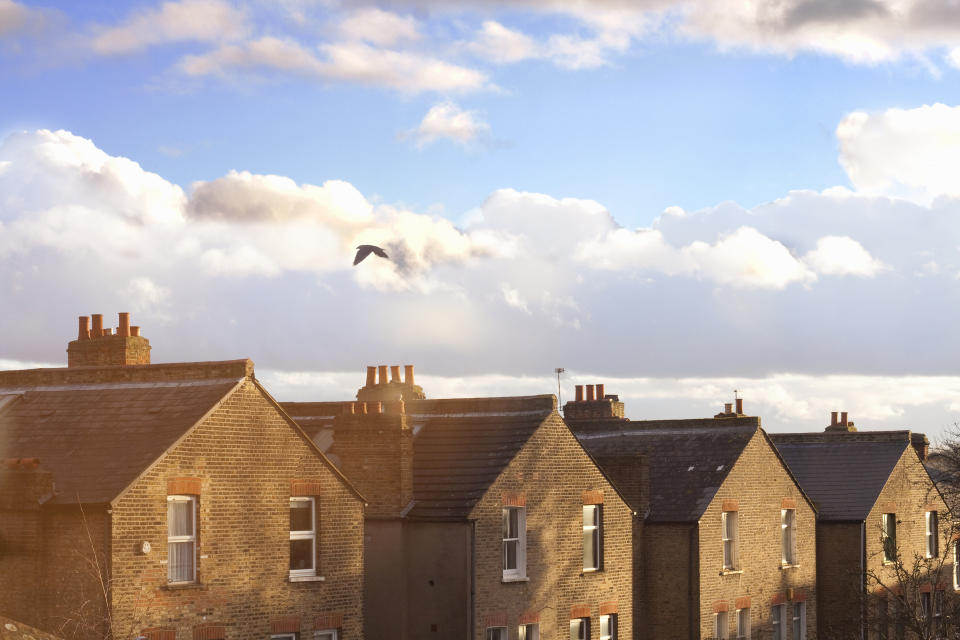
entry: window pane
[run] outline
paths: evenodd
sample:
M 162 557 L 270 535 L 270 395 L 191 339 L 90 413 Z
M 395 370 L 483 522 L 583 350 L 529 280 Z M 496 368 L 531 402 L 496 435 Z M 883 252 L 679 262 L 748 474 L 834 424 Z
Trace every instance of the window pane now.
M 304 540 L 290 540 L 290 570 L 309 570 L 314 568 L 313 551 L 313 539 L 306 539 Z
M 517 552 L 518 542 L 515 540 L 504 542 L 504 570 L 516 570 L 518 565 L 517 560 Z
M 321 631 L 314 631 L 314 640 L 337 640 L 337 630 L 323 630 Z
M 314 525 L 312 514 L 312 501 L 308 500 L 290 500 L 290 531 L 313 531 Z
M 585 530 L 583 533 L 583 567 L 586 569 L 593 569 L 597 568 L 595 538 L 596 530 Z
M 194 580 L 194 542 L 175 542 L 168 544 L 168 580 L 171 582 L 189 582 Z
M 570 640 L 586 640 L 586 624 L 584 619 L 576 619 L 570 621 Z
M 175 536 L 190 536 L 194 535 L 193 522 L 193 501 L 188 499 L 186 500 L 168 500 L 168 535 L 172 537 Z

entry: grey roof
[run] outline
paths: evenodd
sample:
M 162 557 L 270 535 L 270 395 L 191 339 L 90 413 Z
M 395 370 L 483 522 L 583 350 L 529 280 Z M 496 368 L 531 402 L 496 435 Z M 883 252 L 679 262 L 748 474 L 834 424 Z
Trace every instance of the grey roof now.
M 633 503 L 637 499 L 631 487 L 638 486 L 633 474 L 639 472 L 637 465 L 622 464 L 624 455 L 644 455 L 649 463 L 650 498 L 648 522 L 692 522 L 700 518 L 751 438 L 760 430 L 759 419 L 755 417 L 742 418 L 642 421 L 623 421 L 609 429 L 602 429 L 600 424 L 568 421 L 582 444 L 621 492 Z
M 910 444 L 910 431 L 886 432 L 785 434 L 768 434 L 803 490 L 817 506 L 819 519 L 827 521 L 863 521 L 867 517 L 895 466 Z
M 11 399 L 0 410 L 0 458 L 39 457 L 41 469 L 52 472 L 56 491 L 52 503 L 106 503 L 111 501 L 237 385 L 239 378 L 165 382 L 80 384 L 13 390 L 0 388 L 0 395 Z

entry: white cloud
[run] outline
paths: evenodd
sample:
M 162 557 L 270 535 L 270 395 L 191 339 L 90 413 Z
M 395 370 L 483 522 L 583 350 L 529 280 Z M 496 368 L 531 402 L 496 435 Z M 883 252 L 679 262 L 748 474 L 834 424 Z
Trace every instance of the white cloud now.
M 12 0 L 0 0 L 0 36 L 17 31 L 24 27 L 28 21 L 29 9 L 25 6 Z
M 838 126 L 836 132 L 840 147 L 840 160 L 857 190 L 867 193 L 904 196 L 921 201 L 927 201 L 939 195 L 960 197 L 960 185 L 956 178 L 956 167 L 960 165 L 960 108 L 935 103 L 911 109 L 892 109 L 879 113 L 870 114 L 858 111 L 848 114 Z
M 403 41 L 414 41 L 420 38 L 417 26 L 417 22 L 412 16 L 403 16 L 376 8 L 367 8 L 353 12 L 337 26 L 341 34 L 345 39 L 363 40 L 382 47 L 389 47 Z
M 405 135 L 413 138 L 417 147 L 421 148 L 444 138 L 463 145 L 469 145 L 490 131 L 489 125 L 478 117 L 476 112 L 461 109 L 458 105 L 450 101 L 446 101 L 432 106 L 418 126 Z
M 452 64 L 431 56 L 417 53 L 378 48 L 357 41 L 322 44 L 318 45 L 319 56 L 289 38 L 264 37 L 237 45 L 225 45 L 211 52 L 186 56 L 178 63 L 179 70 L 190 76 L 225 75 L 237 72 L 280 71 L 300 74 L 310 77 L 381 86 L 411 93 L 430 91 L 467 92 L 494 88 L 486 74 L 476 70 Z
M 542 57 L 540 46 L 533 38 L 519 31 L 511 29 L 493 20 L 488 20 L 483 22 L 473 41 L 467 44 L 467 49 L 476 55 L 499 64 L 508 64 Z
M 501 289 L 504 300 L 508 306 L 515 308 L 528 314 L 530 313 L 527 302 L 522 297 L 518 290 L 505 283 L 501 283 Z
M 826 236 L 817 241 L 816 249 L 806 254 L 804 261 L 818 273 L 826 275 L 851 275 L 865 277 L 873 277 L 887 267 L 882 262 L 872 257 L 860 243 L 848 237 Z
M 188 41 L 217 43 L 242 38 L 248 31 L 245 14 L 221 0 L 181 0 L 164 2 L 157 9 L 141 10 L 130 15 L 125 22 L 117 26 L 102 28 L 92 41 L 92 48 L 97 54 L 108 55 L 124 54 L 141 51 L 151 46 Z

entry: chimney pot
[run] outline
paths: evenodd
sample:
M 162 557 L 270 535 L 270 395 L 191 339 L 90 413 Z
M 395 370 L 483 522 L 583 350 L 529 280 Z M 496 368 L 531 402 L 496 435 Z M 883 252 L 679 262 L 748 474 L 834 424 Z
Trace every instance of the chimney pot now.
M 129 312 L 119 312 L 118 316 L 119 324 L 117 334 L 125 337 L 130 335 L 130 323 Z
M 604 384 L 596 384 L 596 400 L 603 400 L 605 396 L 604 391 Z
M 379 379 L 379 384 L 384 385 L 388 383 L 388 376 L 387 371 L 388 367 L 385 365 L 381 365 L 378 367 Z
M 391 382 L 400 383 L 401 381 L 399 370 L 401 368 L 398 366 L 391 366 Z
M 838 424 L 838 412 L 836 411 L 832 411 L 831 414 L 831 426 L 834 426 Z
M 582 402 L 584 398 L 583 389 L 583 385 L 575 385 L 575 402 Z
M 366 402 L 363 402 L 359 403 L 359 412 L 362 416 L 368 413 L 368 403 Z
M 743 399 L 741 398 L 737 398 L 736 401 L 736 412 L 739 416 L 744 414 L 743 407 Z
M 594 385 L 586 385 L 586 397 L 587 401 L 593 401 L 595 398 L 595 392 Z
M 138 326 L 131 326 L 130 329 L 130 335 L 134 337 L 139 337 L 140 335 L 140 327 Z
M 101 335 L 106 336 L 111 336 L 113 331 L 112 328 L 105 328 L 103 329 L 102 330 Z
M 848 423 L 848 412 L 844 411 L 845 412 L 841 412 L 841 424 L 845 427 Z
M 377 401 L 373 403 L 373 413 L 378 414 L 384 413 L 383 412 L 383 404 L 381 401 Z
M 91 338 L 96 338 L 102 336 L 102 314 L 91 314 L 92 321 Z
M 413 365 L 405 365 L 404 380 L 405 385 L 414 386 L 414 369 Z
M 376 381 L 376 367 L 372 366 L 367 367 L 366 387 L 374 386 Z
M 343 415 L 353 415 L 355 412 L 355 403 L 349 402 L 344 405 L 343 410 Z
M 79 316 L 79 321 L 78 340 L 86 340 L 90 338 L 90 333 L 89 322 L 90 318 L 87 316 Z
M 733 412 L 733 403 L 725 403 L 724 406 L 724 413 L 728 414 L 732 414 Z

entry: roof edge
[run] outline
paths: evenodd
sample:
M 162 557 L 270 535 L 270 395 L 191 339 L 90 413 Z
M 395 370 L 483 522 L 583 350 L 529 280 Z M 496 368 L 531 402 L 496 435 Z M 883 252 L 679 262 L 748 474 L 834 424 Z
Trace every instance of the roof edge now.
M 248 358 L 235 360 L 190 362 L 134 365 L 121 365 L 45 368 L 0 371 L 0 392 L 4 388 L 26 388 L 75 384 L 91 384 L 113 382 L 172 382 L 185 380 L 252 378 L 254 374 L 254 362 Z

